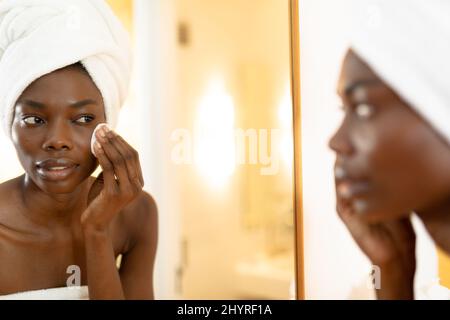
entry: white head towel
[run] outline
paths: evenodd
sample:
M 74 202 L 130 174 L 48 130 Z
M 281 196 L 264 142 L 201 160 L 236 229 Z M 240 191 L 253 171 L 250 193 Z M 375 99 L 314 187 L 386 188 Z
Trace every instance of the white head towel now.
M 107 4 L 102 0 L 0 0 L 0 112 L 2 124 L 6 134 L 10 137 L 15 104 L 22 92 L 35 80 L 44 75 L 74 63 L 81 62 L 102 94 L 107 122 L 112 128 L 116 124 L 118 112 L 126 97 L 128 88 L 131 69 L 131 57 L 129 36 L 123 26 Z
M 369 15 L 355 35 L 350 46 L 377 74 L 386 83 L 427 121 L 450 143 L 450 0 L 380 0 L 369 2 L 367 9 Z

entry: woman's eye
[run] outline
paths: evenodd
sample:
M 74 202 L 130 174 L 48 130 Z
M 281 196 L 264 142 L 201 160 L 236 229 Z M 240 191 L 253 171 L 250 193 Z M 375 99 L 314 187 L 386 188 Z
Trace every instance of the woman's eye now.
M 360 103 L 355 106 L 354 111 L 355 113 L 359 118 L 366 119 L 370 118 L 373 115 L 374 111 L 374 107 L 371 105 L 364 103 Z
M 23 120 L 26 124 L 32 125 L 41 124 L 44 122 L 41 118 L 34 116 L 27 116 L 29 117 L 24 117 Z
M 77 122 L 82 123 L 88 123 L 94 120 L 94 117 L 85 115 L 83 116 L 82 116 L 76 120 Z

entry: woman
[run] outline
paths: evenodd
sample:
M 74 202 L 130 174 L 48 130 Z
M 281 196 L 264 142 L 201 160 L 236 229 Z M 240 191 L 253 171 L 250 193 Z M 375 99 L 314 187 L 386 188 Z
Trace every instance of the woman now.
M 138 154 L 125 140 L 105 125 L 95 133 L 94 155 L 91 151 L 91 138 L 95 127 L 101 123 L 107 123 L 112 127 L 125 96 L 130 72 L 129 47 L 125 31 L 105 3 L 94 0 L 48 1 L 5 0 L 0 3 L 0 40 L 1 44 L 0 71 L 1 112 L 5 133 L 11 137 L 25 174 L 0 185 L 0 295 L 7 297 L 45 298 L 51 296 L 61 299 L 73 295 L 72 283 L 77 285 L 78 298 L 84 298 L 82 289 L 88 289 L 89 299 L 153 299 L 153 270 L 157 238 L 157 212 L 155 203 L 151 196 L 142 190 L 144 184 Z M 102 170 L 98 178 L 90 176 L 99 164 Z M 116 265 L 116 257 L 122 256 L 119 270 Z
M 450 4 L 442 2 L 397 1 L 380 5 L 378 9 L 382 19 L 375 25 L 366 26 L 360 35 L 355 37 L 343 63 L 338 85 L 338 92 L 344 105 L 345 117 L 339 129 L 330 141 L 330 146 L 336 153 L 335 175 L 337 198 L 337 211 L 356 242 L 372 263 L 380 268 L 380 286 L 376 291 L 378 299 L 414 299 L 413 285 L 415 270 L 415 235 L 410 219 L 413 212 L 421 219 L 433 240 L 445 253 L 450 253 L 450 132 L 448 123 L 450 119 L 449 74 L 450 69 L 448 31 L 444 23 L 450 13 Z

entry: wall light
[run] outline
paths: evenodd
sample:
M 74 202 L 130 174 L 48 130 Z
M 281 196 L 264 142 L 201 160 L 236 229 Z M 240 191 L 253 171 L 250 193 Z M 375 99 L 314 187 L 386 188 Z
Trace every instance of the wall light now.
M 197 119 L 195 130 L 195 162 L 201 174 L 207 179 L 208 183 L 214 186 L 220 186 L 224 184 L 233 173 L 235 169 L 235 146 L 234 127 L 235 109 L 232 97 L 227 92 L 222 80 L 216 79 L 211 81 L 204 95 L 199 104 Z

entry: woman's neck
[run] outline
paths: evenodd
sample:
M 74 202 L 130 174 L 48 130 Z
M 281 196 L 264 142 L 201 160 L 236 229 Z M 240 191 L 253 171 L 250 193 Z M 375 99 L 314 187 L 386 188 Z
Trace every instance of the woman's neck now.
M 82 212 L 87 207 L 87 195 L 90 179 L 85 179 L 72 193 L 60 194 L 47 193 L 40 189 L 25 173 L 20 180 L 23 203 L 25 209 L 24 214 L 33 222 L 43 225 L 53 225 L 55 224 L 70 225 L 74 220 L 79 219 Z
M 428 232 L 433 239 L 440 248 L 444 250 L 448 254 L 450 254 L 450 198 L 442 203 L 431 208 L 417 213 L 419 217 L 423 222 Z

